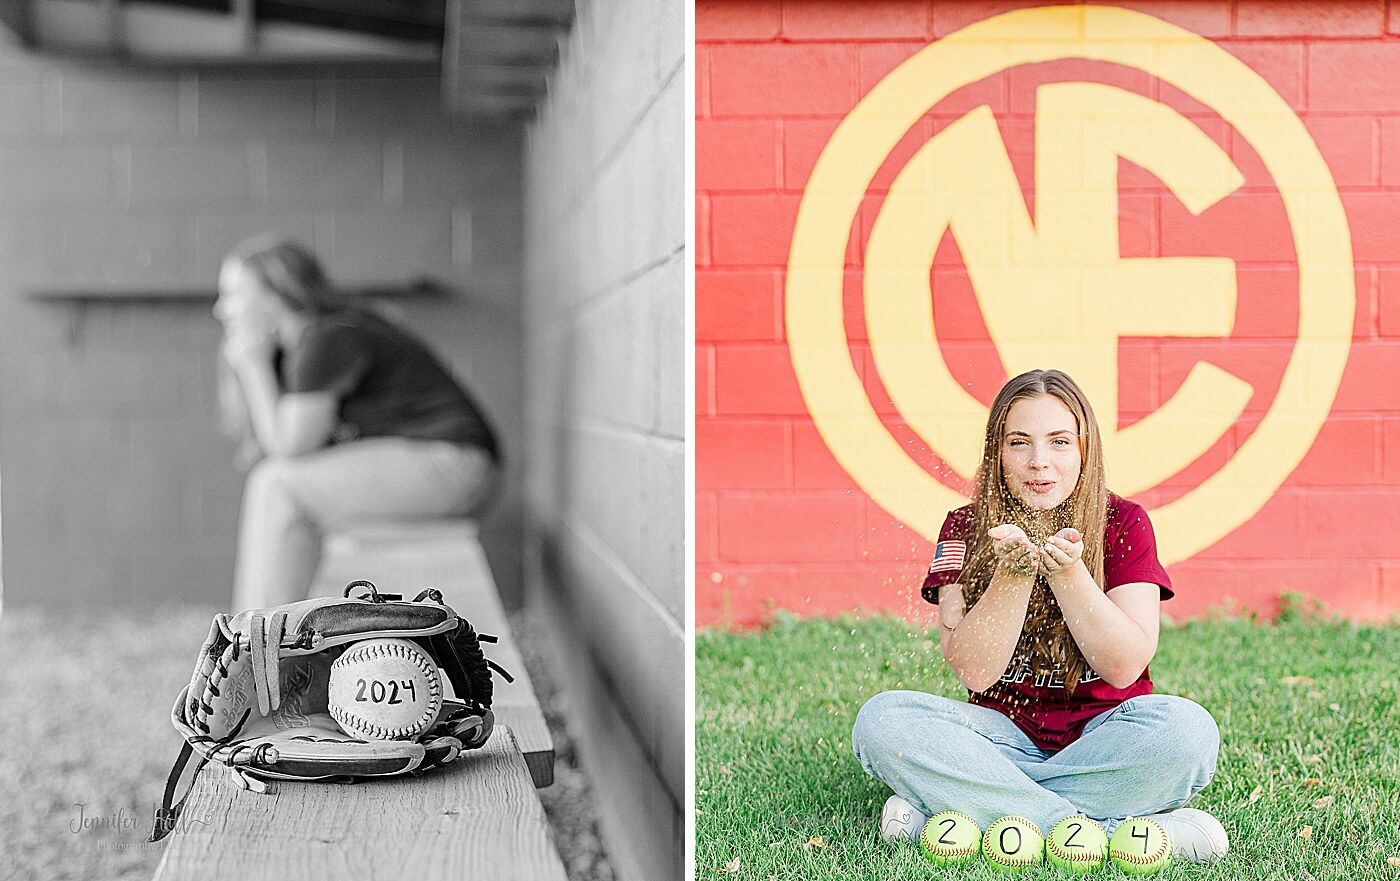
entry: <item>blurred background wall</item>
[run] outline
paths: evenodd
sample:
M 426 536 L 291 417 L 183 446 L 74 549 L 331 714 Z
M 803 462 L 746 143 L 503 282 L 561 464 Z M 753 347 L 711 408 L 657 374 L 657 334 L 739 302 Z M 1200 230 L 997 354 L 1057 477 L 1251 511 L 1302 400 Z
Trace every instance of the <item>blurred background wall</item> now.
M 6 601 L 76 605 L 148 604 L 173 599 L 228 602 L 242 476 L 232 465 L 232 446 L 217 434 L 214 369 L 219 327 L 209 313 L 218 266 L 228 248 L 248 235 L 273 229 L 304 240 L 323 256 L 333 280 L 345 283 L 399 281 L 426 274 L 450 287 L 450 297 L 393 299 L 384 304 L 426 337 L 477 395 L 502 434 L 510 470 L 507 493 L 484 527 L 484 542 L 501 585 L 519 597 L 521 525 L 520 135 L 517 127 L 456 122 L 440 111 L 440 73 L 435 65 L 412 62 L 338 67 L 141 67 L 48 58 L 6 46 L 0 53 L 0 427 Z M 149 301 L 140 297 L 171 288 L 208 289 L 209 301 Z M 114 295 L 88 304 L 30 298 L 43 289 Z
M 642 880 L 681 876 L 684 783 L 684 357 L 684 47 L 683 4 L 633 0 L 582 2 L 538 121 L 530 128 L 526 153 L 526 396 L 528 551 L 529 590 L 547 612 L 582 729 L 581 748 L 594 773 L 610 841 L 619 877 Z

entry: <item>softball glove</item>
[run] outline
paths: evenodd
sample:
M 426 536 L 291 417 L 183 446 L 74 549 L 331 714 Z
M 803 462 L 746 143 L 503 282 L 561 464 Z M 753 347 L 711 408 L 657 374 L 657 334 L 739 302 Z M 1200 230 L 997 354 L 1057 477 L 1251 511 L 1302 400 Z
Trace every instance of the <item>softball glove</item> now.
M 485 657 L 480 644 L 497 638 L 476 633 L 471 624 L 443 602 L 441 592 L 428 588 L 411 601 L 378 592 L 370 582 L 356 581 L 346 587 L 343 598 L 317 598 L 274 607 L 217 615 L 196 661 L 193 676 L 173 707 L 171 722 L 186 742 L 171 771 L 150 841 L 160 840 L 177 825 L 184 802 L 172 803 L 176 787 L 193 752 L 200 755 L 190 780 L 210 761 L 226 765 L 240 787 L 265 793 L 268 779 L 347 782 L 359 778 L 414 774 L 454 761 L 462 751 L 483 747 L 493 730 L 492 669 L 510 682 L 513 677 Z M 445 698 L 436 722 L 420 735 L 398 740 L 366 740 L 344 731 L 330 715 L 328 692 L 331 665 L 352 642 L 383 637 L 413 641 L 431 657 L 452 687 L 454 698 Z

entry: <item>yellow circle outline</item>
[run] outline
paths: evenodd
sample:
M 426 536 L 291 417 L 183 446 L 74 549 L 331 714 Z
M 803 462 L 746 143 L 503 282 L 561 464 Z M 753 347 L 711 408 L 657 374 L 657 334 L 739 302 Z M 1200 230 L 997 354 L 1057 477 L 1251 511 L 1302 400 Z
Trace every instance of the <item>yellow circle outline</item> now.
M 813 422 L 837 461 L 875 502 L 928 539 L 937 537 L 945 512 L 967 501 L 912 460 L 883 426 L 851 361 L 842 308 L 845 255 L 855 214 L 880 166 L 918 118 L 955 89 L 1014 66 L 1070 58 L 1109 62 L 1147 72 L 1211 107 L 1255 148 L 1277 186 L 1292 230 L 1299 270 L 1299 327 L 1297 341 L 1271 409 L 1232 458 L 1187 495 L 1152 511 L 1161 559 L 1166 565 L 1192 557 L 1246 522 L 1268 501 L 1305 456 L 1329 414 L 1350 349 L 1355 301 L 1351 240 L 1343 207 L 1328 167 L 1299 118 L 1263 77 L 1208 39 L 1143 13 L 1117 7 L 1061 6 L 1012 11 L 968 26 L 916 53 L 877 84 L 840 123 L 815 163 L 799 207 L 790 250 L 785 292 L 785 322 L 793 368 Z

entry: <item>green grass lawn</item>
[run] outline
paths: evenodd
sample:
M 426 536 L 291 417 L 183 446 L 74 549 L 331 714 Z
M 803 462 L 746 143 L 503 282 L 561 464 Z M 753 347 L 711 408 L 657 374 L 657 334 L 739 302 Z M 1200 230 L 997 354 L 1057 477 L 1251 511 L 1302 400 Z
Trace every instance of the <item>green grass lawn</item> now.
M 1356 626 L 1302 613 L 1294 606 L 1272 624 L 1222 617 L 1165 628 L 1151 672 L 1158 691 L 1190 697 L 1212 712 L 1223 734 L 1218 770 L 1212 784 L 1191 803 L 1218 816 L 1231 836 L 1231 854 L 1213 866 L 1172 865 L 1159 879 L 1400 879 L 1400 822 L 1400 627 Z M 949 870 L 930 867 L 911 844 L 893 847 L 879 840 L 875 821 L 889 790 L 865 775 L 851 753 L 850 729 L 861 702 L 880 691 L 905 687 L 965 699 L 966 693 L 940 658 L 936 634 L 892 618 L 801 621 L 780 615 L 770 629 L 751 632 L 700 631 L 696 643 L 696 872 L 699 879 L 891 879 L 1004 877 L 982 862 Z M 1028 879 L 1068 877 L 1046 864 L 1021 875 Z M 1094 876 L 1123 875 L 1109 865 Z

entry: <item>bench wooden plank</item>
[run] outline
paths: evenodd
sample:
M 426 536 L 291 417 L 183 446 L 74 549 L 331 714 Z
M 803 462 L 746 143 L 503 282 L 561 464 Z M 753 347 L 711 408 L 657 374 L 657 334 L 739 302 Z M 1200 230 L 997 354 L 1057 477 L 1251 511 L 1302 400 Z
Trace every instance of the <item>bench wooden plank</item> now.
M 498 677 L 494 685 L 493 709 L 498 723 L 510 727 L 515 733 L 536 786 L 552 785 L 554 754 L 552 738 L 501 603 L 485 555 L 475 535 L 475 525 L 469 521 L 434 521 L 426 523 L 380 524 L 363 526 L 333 537 L 327 544 L 312 596 L 340 596 L 348 582 L 359 579 L 371 580 L 383 592 L 402 594 L 410 599 L 423 589 L 432 586 L 443 592 L 444 601 L 482 632 L 499 637 L 498 644 L 485 644 L 486 655 L 516 677 L 512 684 Z
M 241 790 L 222 766 L 207 766 L 199 775 L 154 878 L 160 881 L 231 878 L 247 881 L 378 879 L 498 879 L 502 881 L 565 881 L 566 873 L 548 833 L 547 821 L 511 730 L 499 726 L 486 746 L 422 776 L 363 781 L 351 785 L 273 781 L 264 794 Z

